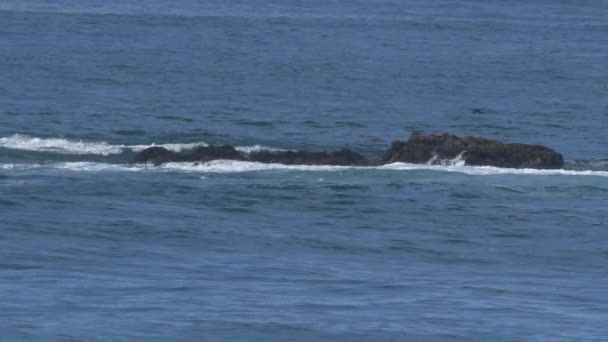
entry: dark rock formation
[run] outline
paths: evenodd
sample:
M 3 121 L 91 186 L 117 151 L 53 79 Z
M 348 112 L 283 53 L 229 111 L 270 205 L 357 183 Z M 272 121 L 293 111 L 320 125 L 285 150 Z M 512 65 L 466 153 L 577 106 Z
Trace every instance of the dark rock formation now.
M 198 147 L 187 153 L 177 153 L 158 146 L 148 148 L 140 152 L 134 160 L 134 163 L 151 163 L 155 165 L 171 162 L 205 162 L 222 159 L 229 160 L 247 161 L 265 163 L 274 163 L 290 165 L 341 165 L 364 166 L 369 164 L 364 157 L 348 149 L 330 152 L 284 151 L 258 151 L 249 153 L 237 151 L 233 146 L 227 145 L 222 146 L 210 146 Z
M 154 146 L 145 149 L 138 153 L 133 162 L 136 163 L 151 163 L 155 165 L 159 165 L 164 163 L 173 161 L 177 160 L 177 153 L 170 151 L 163 147 Z
M 184 155 L 181 161 L 200 162 L 206 162 L 214 160 L 222 159 L 235 160 L 247 160 L 246 156 L 242 153 L 236 150 L 233 146 L 227 145 L 223 145 L 221 146 L 210 146 L 198 147 L 192 150 L 193 151 L 189 154 Z
M 383 155 L 377 163 L 384 164 L 398 162 L 417 163 L 438 162 L 453 159 L 460 155 L 467 165 L 482 166 L 493 166 L 511 168 L 555 169 L 563 167 L 563 157 L 555 151 L 544 146 L 512 143 L 505 143 L 478 137 L 460 137 L 448 134 L 424 135 L 414 133 L 408 141 L 394 141 L 389 149 Z
M 369 163 L 364 157 L 348 149 L 330 152 L 286 151 L 258 151 L 249 153 L 238 151 L 231 145 L 198 147 L 188 152 L 179 153 L 170 151 L 162 147 L 150 147 L 140 152 L 135 158 L 134 163 L 144 163 L 149 162 L 155 165 L 170 162 L 205 162 L 222 159 L 293 165 L 328 165 L 361 166 L 382 165 L 397 162 L 438 164 L 458 157 L 465 161 L 466 165 L 489 166 L 516 168 L 552 169 L 564 167 L 562 155 L 553 150 L 544 146 L 512 143 L 505 143 L 478 137 L 460 137 L 448 134 L 422 135 L 414 132 L 408 141 L 394 141 L 386 152 L 378 159 Z
M 364 157 L 348 149 L 342 149 L 342 150 L 330 152 L 318 152 L 296 151 L 260 151 L 249 154 L 247 160 L 264 163 L 275 163 L 291 165 L 323 165 L 364 166 L 369 164 Z

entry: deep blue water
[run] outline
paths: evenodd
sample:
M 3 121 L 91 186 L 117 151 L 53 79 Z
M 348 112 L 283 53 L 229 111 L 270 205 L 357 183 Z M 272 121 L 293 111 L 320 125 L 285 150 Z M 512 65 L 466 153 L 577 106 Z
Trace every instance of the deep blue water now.
M 182 1 L 156 0 L 144 2 L 3 0 L 0 6 L 0 340 L 52 340 L 89 341 L 174 340 L 523 341 L 603 341 L 608 334 L 608 53 L 608 3 L 601 1 L 358 1 Z M 566 170 L 516 170 L 461 166 L 392 165 L 380 168 L 296 167 L 228 162 L 201 165 L 177 164 L 160 167 L 128 165 L 136 152 L 154 143 L 181 150 L 200 144 L 232 143 L 242 148 L 331 149 L 348 146 L 371 157 L 380 153 L 395 139 L 406 139 L 412 130 L 478 135 L 506 141 L 545 144 L 565 154 Z

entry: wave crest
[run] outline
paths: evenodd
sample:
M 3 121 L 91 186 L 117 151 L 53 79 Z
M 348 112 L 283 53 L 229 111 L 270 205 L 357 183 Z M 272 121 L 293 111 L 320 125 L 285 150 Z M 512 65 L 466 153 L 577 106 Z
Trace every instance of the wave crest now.
M 180 143 L 148 144 L 134 145 L 110 144 L 106 142 L 89 142 L 81 140 L 71 140 L 63 138 L 43 138 L 31 136 L 23 134 L 14 134 L 10 136 L 0 138 L 0 147 L 10 149 L 43 152 L 48 152 L 60 154 L 83 155 L 99 155 L 106 156 L 120 154 L 129 150 L 135 152 L 139 152 L 147 148 L 155 146 L 160 146 L 172 151 L 179 152 L 192 149 L 201 146 L 209 146 L 206 142 Z M 285 151 L 283 150 L 255 144 L 251 146 L 240 146 L 236 147 L 237 150 L 248 153 L 265 150 L 272 151 Z
M 41 138 L 20 134 L 15 134 L 7 137 L 0 138 L 0 147 L 11 149 L 33 151 L 49 152 L 71 154 L 94 154 L 106 156 L 112 154 L 117 154 L 121 153 L 127 147 L 123 145 L 112 145 L 105 142 L 94 142 L 74 141 L 61 138 Z

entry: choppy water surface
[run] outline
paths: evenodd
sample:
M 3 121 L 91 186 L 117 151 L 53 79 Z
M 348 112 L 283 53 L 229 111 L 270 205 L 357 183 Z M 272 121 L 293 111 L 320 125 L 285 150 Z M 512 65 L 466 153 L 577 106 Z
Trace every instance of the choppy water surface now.
M 261 1 L 195 4 L 187 1 L 132 2 L 9 0 L 0 3 L 0 276 L 0 340 L 381 340 L 602 341 L 608 333 L 608 153 L 608 6 L 598 1 L 470 1 L 282 2 Z M 129 164 L 136 152 L 155 144 L 179 151 L 206 144 L 232 143 L 244 151 L 264 149 L 335 149 L 346 145 L 369 156 L 380 154 L 394 139 L 404 139 L 413 130 L 479 135 L 507 141 L 545 144 L 562 152 L 567 162 L 564 170 L 519 170 L 484 167 L 395 164 L 372 168 L 270 165 L 225 161 L 202 164 L 173 163 L 158 167 Z

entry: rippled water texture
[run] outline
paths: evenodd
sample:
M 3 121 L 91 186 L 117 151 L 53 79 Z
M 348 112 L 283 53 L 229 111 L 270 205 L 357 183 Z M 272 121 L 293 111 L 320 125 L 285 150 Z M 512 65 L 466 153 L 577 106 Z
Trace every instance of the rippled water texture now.
M 534 341 L 602 341 L 608 333 L 608 177 L 608 6 L 600 1 L 321 1 L 209 1 L 203 2 L 154 0 L 145 2 L 5 0 L 0 3 L 0 307 L 0 340 L 157 340 Z M 178 152 L 202 145 L 231 143 L 243 152 L 265 149 L 335 149 L 347 146 L 367 156 L 378 156 L 395 139 L 406 139 L 413 130 L 478 135 L 505 141 L 548 145 L 565 155 L 564 170 L 521 170 L 486 167 L 397 164 L 375 167 L 293 166 L 226 161 L 199 164 L 171 163 L 159 167 L 129 164 L 138 151 L 157 144 Z

